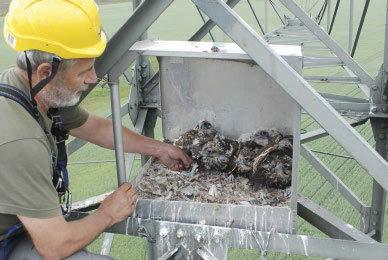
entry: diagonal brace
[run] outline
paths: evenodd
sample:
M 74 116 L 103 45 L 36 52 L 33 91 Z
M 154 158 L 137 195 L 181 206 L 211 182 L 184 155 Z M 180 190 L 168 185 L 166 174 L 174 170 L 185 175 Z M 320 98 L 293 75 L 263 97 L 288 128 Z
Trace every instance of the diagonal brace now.
M 327 180 L 349 203 L 356 208 L 358 212 L 363 213 L 367 211 L 367 206 L 345 185 L 324 163 L 309 149 L 305 145 L 301 145 L 301 153 L 304 158 Z
M 369 97 L 369 89 L 376 84 L 373 78 L 336 42 L 312 19 L 292 0 L 280 0 L 281 3 L 303 23 L 306 27 L 322 41 L 328 48 L 335 53 L 338 58 L 360 78 L 362 84 L 367 84 L 368 88 L 361 88 L 364 93 Z

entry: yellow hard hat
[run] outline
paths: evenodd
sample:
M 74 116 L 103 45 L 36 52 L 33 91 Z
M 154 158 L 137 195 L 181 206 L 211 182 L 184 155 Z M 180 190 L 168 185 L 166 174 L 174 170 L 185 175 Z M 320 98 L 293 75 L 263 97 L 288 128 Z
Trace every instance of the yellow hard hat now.
M 64 59 L 83 58 L 94 58 L 100 56 L 106 47 L 106 35 L 101 29 L 100 17 L 98 11 L 98 7 L 93 0 L 12 0 L 4 21 L 3 35 L 7 44 L 17 51 L 31 50 L 35 49 L 55 54 Z

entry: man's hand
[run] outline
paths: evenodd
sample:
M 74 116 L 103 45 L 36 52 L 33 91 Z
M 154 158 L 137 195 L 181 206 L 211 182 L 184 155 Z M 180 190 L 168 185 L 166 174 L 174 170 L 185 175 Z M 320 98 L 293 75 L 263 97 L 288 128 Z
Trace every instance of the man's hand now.
M 98 210 L 84 218 L 76 221 L 67 222 L 62 215 L 51 218 L 34 218 L 17 215 L 21 221 L 31 237 L 38 252 L 45 259 L 63 259 L 73 254 L 77 251 L 83 248 L 95 239 L 99 234 L 112 225 L 125 219 L 135 210 L 137 196 L 135 189 L 128 183 L 123 183 L 116 191 L 111 194 L 103 201 Z
M 175 171 L 182 170 L 189 168 L 191 166 L 192 162 L 191 158 L 182 150 L 180 148 L 173 145 L 164 143 L 162 147 L 156 156 L 157 159 L 168 168 Z
M 97 211 L 99 211 L 110 219 L 110 225 L 117 223 L 127 218 L 131 214 L 132 214 L 136 206 L 137 196 L 135 188 L 129 183 L 123 183 L 117 190 L 112 193 L 103 201 Z

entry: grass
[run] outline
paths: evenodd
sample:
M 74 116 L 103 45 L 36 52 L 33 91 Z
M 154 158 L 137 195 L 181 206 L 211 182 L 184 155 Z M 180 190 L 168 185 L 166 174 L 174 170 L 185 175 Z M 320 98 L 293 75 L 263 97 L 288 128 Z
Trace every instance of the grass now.
M 87 143 L 82 149 L 73 154 L 70 158 L 69 170 L 71 174 L 71 186 L 75 200 L 79 200 L 114 189 L 116 185 L 115 163 L 109 163 L 77 164 L 77 162 L 88 161 L 114 160 L 114 153 Z M 345 221 L 356 227 L 360 225 L 360 216 L 339 193 L 318 174 L 303 158 L 301 164 L 299 188 L 300 192 L 326 208 Z M 385 1 L 373 1 L 370 8 L 356 55 L 356 61 L 364 67 L 371 75 L 375 76 L 382 62 L 384 43 Z M 201 26 L 202 22 L 191 2 L 179 0 L 174 2 L 149 30 L 148 34 L 150 38 L 168 40 L 186 40 Z M 329 168 L 336 172 L 338 177 L 351 188 L 354 193 L 364 202 L 369 204 L 371 199 L 371 179 L 359 165 L 353 160 L 326 155 L 318 154 L 321 160 L 326 163 Z M 142 238 L 138 238 L 116 235 L 114 239 L 111 254 L 118 259 L 145 259 L 146 243 Z M 115 32 L 131 13 L 132 8 L 130 3 L 100 5 L 104 29 L 112 36 Z M 99 115 L 108 115 L 110 107 L 108 89 L 95 89 L 82 104 L 88 110 Z M 346 48 L 347 40 L 347 5 L 345 1 L 339 11 L 333 34 L 336 41 Z M 348 155 L 331 137 L 326 137 L 308 144 L 311 149 L 337 154 Z M 353 86 L 320 84 L 315 86 L 317 90 L 353 96 L 362 96 L 361 92 Z M 12 65 L 16 55 L 0 41 L 0 70 Z M 245 0 L 234 8 L 254 29 L 258 28 Z M 229 259 L 257 259 L 260 254 L 251 250 L 230 250 Z M 320 232 L 304 221 L 299 218 L 298 227 L 298 233 L 319 236 L 323 236 Z M 367 124 L 356 128 L 359 133 L 373 145 L 373 137 L 370 125 Z M 302 128 L 308 131 L 318 126 L 312 119 L 304 116 Z M 87 248 L 98 253 L 101 249 L 101 236 Z M 255 1 L 254 5 L 260 18 L 264 17 L 262 1 Z M 269 29 L 275 29 L 279 23 L 275 14 L 271 12 Z M 121 80 L 121 92 L 123 102 L 128 95 L 129 87 Z M 212 31 L 218 41 L 229 40 L 217 28 Z M 338 74 L 338 70 L 311 70 L 306 73 Z M 360 18 L 362 1 L 356 1 L 356 22 Z M 291 258 L 290 256 L 277 254 L 270 255 L 270 259 Z M 138 157 L 133 168 L 133 173 L 137 172 L 141 166 Z M 132 127 L 129 118 L 125 116 L 124 123 L 127 127 Z M 157 138 L 161 138 L 160 125 L 159 121 L 156 133 Z M 388 242 L 388 232 L 385 232 L 384 241 Z M 208 35 L 204 40 L 209 40 Z

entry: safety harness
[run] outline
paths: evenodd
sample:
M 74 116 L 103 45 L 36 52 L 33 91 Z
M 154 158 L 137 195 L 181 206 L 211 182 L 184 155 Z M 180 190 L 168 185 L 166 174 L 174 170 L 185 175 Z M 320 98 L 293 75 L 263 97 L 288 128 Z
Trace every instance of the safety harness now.
M 65 216 L 71 213 L 71 193 L 69 189 L 69 178 L 67 168 L 67 155 L 65 143 L 68 137 L 68 131 L 63 128 L 63 123 L 61 117 L 58 113 L 58 109 L 54 108 L 49 108 L 48 115 L 53 122 L 50 132 L 48 130 L 40 114 L 34 97 L 55 75 L 58 69 L 61 59 L 54 57 L 52 63 L 52 71 L 50 76 L 41 81 L 35 86 L 31 88 L 31 78 L 32 72 L 30 62 L 26 55 L 28 77 L 29 79 L 31 99 L 18 88 L 5 84 L 0 84 L 0 96 L 13 100 L 22 106 L 39 124 L 48 138 L 51 132 L 55 139 L 58 152 L 56 156 L 54 152 L 52 154 L 52 182 L 55 188 L 58 193 L 62 211 Z M 4 260 L 8 255 L 16 244 L 17 241 L 25 234 L 23 226 L 21 223 L 17 223 L 9 228 L 5 235 L 0 235 L 0 260 Z

